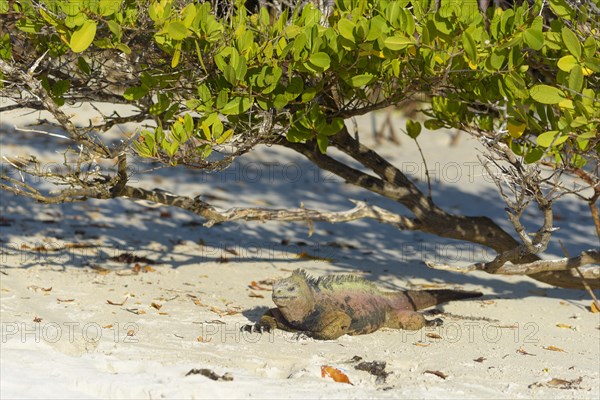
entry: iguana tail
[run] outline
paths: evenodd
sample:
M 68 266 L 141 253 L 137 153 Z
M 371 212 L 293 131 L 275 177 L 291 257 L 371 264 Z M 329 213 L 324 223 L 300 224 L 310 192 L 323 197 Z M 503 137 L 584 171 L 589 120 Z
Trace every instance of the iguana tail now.
M 422 290 L 418 291 L 408 291 L 404 292 L 406 299 L 413 308 L 415 310 L 420 310 L 443 303 L 456 300 L 479 297 L 483 295 L 482 293 L 473 291 L 447 290 Z

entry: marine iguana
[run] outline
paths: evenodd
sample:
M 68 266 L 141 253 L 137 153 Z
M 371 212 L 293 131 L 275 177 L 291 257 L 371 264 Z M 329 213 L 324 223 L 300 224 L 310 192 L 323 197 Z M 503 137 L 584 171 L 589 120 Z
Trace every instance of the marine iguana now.
M 316 279 L 309 276 L 304 270 L 296 269 L 290 277 L 274 282 L 272 298 L 277 307 L 268 310 L 253 328 L 268 331 L 277 328 L 288 331 L 304 333 L 316 339 L 333 340 L 345 334 L 356 335 L 371 333 L 383 327 L 411 330 L 417 330 L 436 322 L 428 321 L 416 311 L 448 301 L 482 296 L 481 292 L 474 292 L 451 290 L 432 290 L 389 292 L 381 291 L 375 284 L 360 277 L 349 275 L 331 275 Z

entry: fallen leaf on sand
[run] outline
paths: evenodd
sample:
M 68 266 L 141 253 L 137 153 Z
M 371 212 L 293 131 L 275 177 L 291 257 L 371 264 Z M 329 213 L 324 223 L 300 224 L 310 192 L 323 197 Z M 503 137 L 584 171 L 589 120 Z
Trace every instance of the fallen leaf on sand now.
M 321 374 L 322 378 L 330 378 L 339 383 L 344 383 L 351 384 L 351 383 L 347 375 L 338 369 L 331 366 L 325 365 L 321 367 Z
M 222 375 L 218 375 L 212 370 L 205 368 L 201 368 L 203 369 L 192 369 L 184 376 L 195 375 L 201 375 L 215 381 L 233 381 L 233 377 L 230 373 L 226 373 Z
M 42 322 L 42 318 L 38 317 L 34 317 L 33 322 L 38 323 Z
M 573 330 L 574 328 L 570 325 L 559 323 L 555 325 L 560 328 L 569 329 Z
M 333 262 L 333 258 L 316 256 L 310 254 L 306 252 L 300 252 L 297 256 L 297 258 L 307 260 L 313 260 L 322 261 Z
M 114 302 L 110 300 L 106 300 L 108 304 L 118 306 L 122 306 L 127 301 L 128 297 L 124 297 L 126 298 L 120 303 Z
M 472 360 L 479 363 L 482 363 L 487 359 L 483 357 L 479 357 L 479 358 Z
M 91 248 L 97 247 L 99 245 L 92 243 L 65 243 L 64 246 L 66 248 L 74 249 Z
M 66 303 L 67 302 L 72 302 L 76 299 L 65 299 L 57 298 L 57 301 L 60 302 Z
M 423 373 L 431 374 L 435 375 L 445 380 L 445 379 L 449 376 L 444 373 L 440 371 L 432 370 L 427 370 Z
M 444 339 L 439 334 L 435 333 L 428 333 L 425 335 L 429 338 L 436 339 Z
M 157 303 L 153 302 L 151 303 L 151 307 L 156 308 L 154 309 L 160 310 L 162 307 L 163 306 Z
M 566 352 L 566 351 L 562 349 L 555 346 L 544 346 L 543 349 L 552 351 L 561 352 Z
M 26 287 L 28 289 L 35 292 L 39 291 L 48 292 L 52 291 L 52 287 L 45 288 L 35 285 L 30 285 Z
M 249 297 L 256 298 L 264 298 L 264 295 L 256 293 L 252 291 L 250 291 L 249 296 Z
M 91 265 L 90 268 L 100 275 L 105 275 L 111 272 L 111 270 L 106 268 L 95 265 Z
M 595 313 L 600 313 L 600 309 L 597 304 L 597 303 L 593 301 L 591 304 L 590 308 L 590 312 Z
M 113 325 L 111 324 L 109 324 L 102 327 L 104 329 L 109 329 L 113 328 Z
M 139 315 L 146 314 L 145 310 L 134 308 L 128 308 L 125 310 L 134 314 Z
M 211 311 L 217 314 L 221 317 L 227 315 L 232 315 L 239 314 L 241 311 L 230 309 L 223 310 L 213 306 L 214 307 L 210 307 L 210 311 Z
M 252 281 L 248 287 L 254 290 L 264 291 L 268 291 L 272 290 L 271 288 L 267 288 L 259 285 L 256 281 Z
M 197 341 L 201 343 L 206 343 L 211 342 L 212 338 L 206 339 L 202 336 L 198 336 Z
M 536 355 L 534 354 L 529 353 L 523 349 L 523 347 L 521 347 L 517 350 L 517 354 L 518 353 L 523 355 L 534 356 Z
M 575 389 L 579 388 L 579 385 L 582 381 L 582 377 L 573 380 L 569 380 L 554 378 L 547 382 L 539 382 L 529 385 L 528 388 L 543 387 L 547 387 L 561 389 Z
M 131 329 L 127 331 L 127 336 L 129 336 L 130 337 L 135 335 L 135 331 L 132 329 Z
M 108 260 L 123 263 L 131 264 L 132 263 L 138 263 L 153 264 L 157 263 L 153 260 L 143 257 L 136 256 L 130 253 L 123 253 L 117 256 L 111 257 Z
M 414 342 L 416 343 L 412 343 L 416 346 L 421 347 L 427 347 L 431 345 L 428 343 L 418 342 Z

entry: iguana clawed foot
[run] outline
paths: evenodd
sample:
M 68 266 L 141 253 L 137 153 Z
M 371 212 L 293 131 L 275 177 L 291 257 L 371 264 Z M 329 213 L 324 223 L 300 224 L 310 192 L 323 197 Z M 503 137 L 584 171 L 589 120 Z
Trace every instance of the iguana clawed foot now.
M 434 318 L 436 319 L 428 320 L 427 319 L 426 326 L 430 327 L 435 326 L 442 326 L 443 324 L 443 320 L 440 318 Z

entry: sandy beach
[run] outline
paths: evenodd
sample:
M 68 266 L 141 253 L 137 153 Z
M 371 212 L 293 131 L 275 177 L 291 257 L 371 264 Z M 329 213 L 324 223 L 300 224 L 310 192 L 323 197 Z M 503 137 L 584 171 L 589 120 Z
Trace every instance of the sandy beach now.
M 206 228 L 201 218 L 174 208 L 149 206 L 122 199 L 47 206 L 0 191 L 0 252 L 1 398 L 333 398 L 490 399 L 527 398 L 594 399 L 600 397 L 600 315 L 589 312 L 591 300 L 586 292 L 553 288 L 525 277 L 496 276 L 483 273 L 461 274 L 428 269 L 424 260 L 462 265 L 494 257 L 487 249 L 416 232 L 403 232 L 367 219 L 344 224 L 315 223 L 312 228 L 302 223 L 229 223 Z M 287 276 L 298 267 L 317 277 L 335 272 L 359 274 L 387 290 L 447 288 L 482 291 L 483 297 L 437 306 L 443 325 L 412 332 L 384 329 L 365 336 L 344 336 L 334 341 L 320 341 L 280 331 L 260 334 L 239 331 L 243 325 L 256 322 L 263 312 L 272 307 L 271 282 Z M 280 208 L 304 206 L 321 210 L 346 210 L 353 206 L 349 199 L 363 200 L 402 213 L 402 206 L 347 184 L 287 150 L 261 147 L 222 172 L 209 174 L 178 167 L 167 169 L 141 160 L 133 165 L 135 185 L 202 197 L 219 207 L 254 206 Z M 434 200 L 450 212 L 490 216 L 513 234 L 497 191 L 477 161 L 478 148 L 466 134 L 451 148 L 449 132 L 424 132 L 420 138 L 432 179 Z M 60 167 L 63 139 L 13 129 L 35 121 L 40 115 L 13 111 L 0 116 L 0 156 L 36 154 L 49 168 Z M 574 253 L 599 246 L 586 205 L 566 197 L 556 205 L 556 224 L 560 227 L 544 257 L 562 257 L 559 239 Z M 419 187 L 426 189 L 425 168 L 413 142 L 404 135 L 400 147 L 387 143 L 375 148 L 409 175 L 419 177 Z M 322 366 L 330 366 L 346 374 L 351 385 L 322 377 Z M 385 362 L 384 374 L 355 369 L 362 362 Z M 373 146 L 369 116 L 357 121 L 366 143 Z M 85 106 L 72 111 L 83 121 L 92 117 L 93 109 Z M 136 126 L 115 127 L 114 138 L 125 138 Z M 525 219 L 532 227 L 541 220 L 534 210 Z M 398 126 L 405 126 L 397 115 Z

